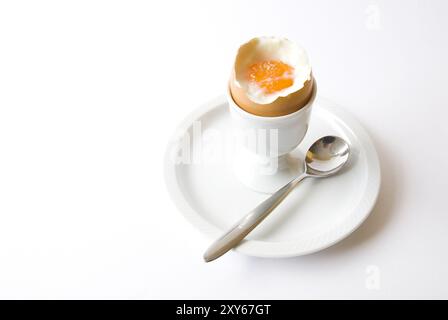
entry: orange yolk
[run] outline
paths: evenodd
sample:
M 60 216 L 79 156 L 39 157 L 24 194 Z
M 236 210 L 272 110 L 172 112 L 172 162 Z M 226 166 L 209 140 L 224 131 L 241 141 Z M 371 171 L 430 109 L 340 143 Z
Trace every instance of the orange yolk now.
M 274 60 L 268 60 L 255 63 L 250 66 L 248 72 L 248 77 L 250 81 L 254 82 L 267 93 L 273 93 L 289 87 L 293 84 L 293 80 L 292 75 L 294 68 L 280 61 Z

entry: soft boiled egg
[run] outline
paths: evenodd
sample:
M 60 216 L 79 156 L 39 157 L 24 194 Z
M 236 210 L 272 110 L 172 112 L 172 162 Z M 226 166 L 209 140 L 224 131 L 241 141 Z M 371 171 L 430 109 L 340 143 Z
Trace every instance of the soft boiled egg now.
M 305 50 L 301 47 L 288 39 L 275 37 L 259 37 L 251 40 L 240 47 L 237 54 L 229 83 L 230 94 L 236 104 L 244 110 L 255 115 L 271 117 L 287 115 L 298 110 L 307 104 L 313 93 L 314 80 L 312 76 L 311 67 Z

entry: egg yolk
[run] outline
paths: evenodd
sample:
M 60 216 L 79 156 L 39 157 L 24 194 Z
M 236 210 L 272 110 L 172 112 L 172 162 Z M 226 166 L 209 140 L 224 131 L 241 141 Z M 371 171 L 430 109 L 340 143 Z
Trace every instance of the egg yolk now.
M 294 68 L 280 61 L 274 60 L 268 60 L 255 63 L 250 66 L 248 72 L 248 77 L 250 81 L 256 83 L 264 92 L 269 94 L 272 93 L 277 92 L 289 87 L 293 84 L 293 80 L 292 76 Z

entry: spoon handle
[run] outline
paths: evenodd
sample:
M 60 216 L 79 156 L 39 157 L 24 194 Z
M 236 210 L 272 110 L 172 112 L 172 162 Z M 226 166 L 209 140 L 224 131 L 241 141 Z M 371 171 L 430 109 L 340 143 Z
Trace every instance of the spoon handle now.
M 309 176 L 305 173 L 291 181 L 262 202 L 254 209 L 247 214 L 235 224 L 232 228 L 213 243 L 207 250 L 204 255 L 204 260 L 207 262 L 214 260 L 221 256 L 241 242 L 250 232 L 274 210 L 291 191 L 298 183 Z

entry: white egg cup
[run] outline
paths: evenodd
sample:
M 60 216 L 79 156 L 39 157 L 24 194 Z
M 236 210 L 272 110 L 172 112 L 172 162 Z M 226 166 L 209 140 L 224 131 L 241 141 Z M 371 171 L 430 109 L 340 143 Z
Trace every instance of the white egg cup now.
M 229 91 L 227 95 L 232 122 L 240 137 L 232 161 L 233 170 L 237 178 L 246 186 L 258 192 L 271 194 L 300 174 L 303 170 L 303 160 L 291 153 L 303 140 L 307 132 L 312 108 L 316 95 L 317 88 L 314 80 L 312 95 L 308 103 L 298 111 L 284 116 L 272 117 L 259 116 L 246 112 L 235 103 Z

